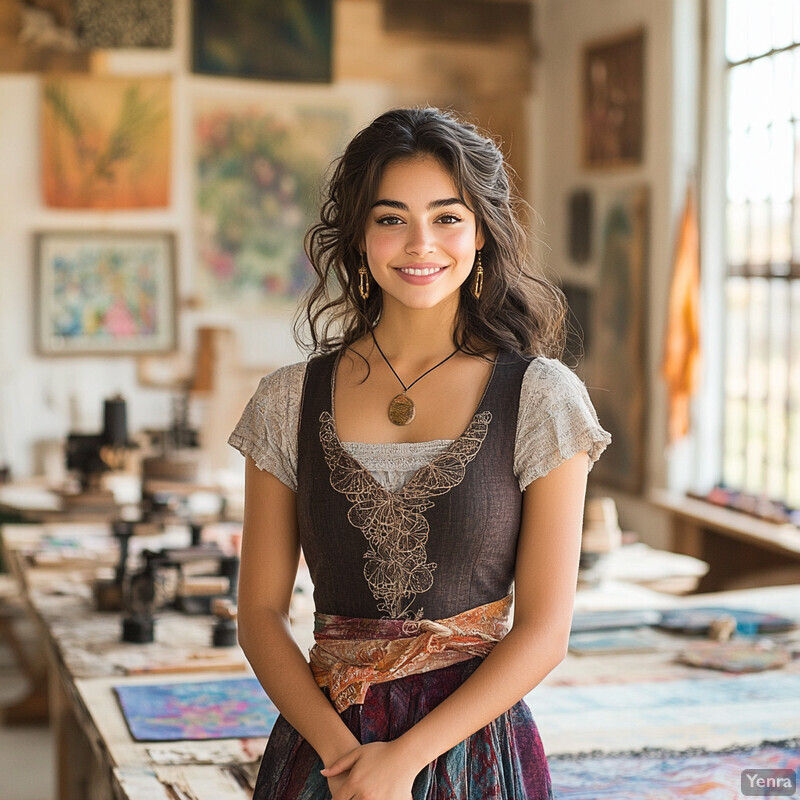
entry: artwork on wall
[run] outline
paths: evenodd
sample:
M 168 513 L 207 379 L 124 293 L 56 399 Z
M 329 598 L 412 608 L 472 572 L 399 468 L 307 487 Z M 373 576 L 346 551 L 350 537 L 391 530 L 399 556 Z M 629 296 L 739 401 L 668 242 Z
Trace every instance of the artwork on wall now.
M 644 135 L 644 31 L 640 29 L 631 33 L 587 45 L 584 50 L 583 65 L 583 112 L 583 162 L 585 167 L 609 167 L 640 164 L 643 159 Z
M 599 269 L 593 301 L 591 351 L 587 355 L 585 370 L 587 386 L 595 389 L 592 396 L 601 424 L 612 434 L 613 444 L 594 468 L 594 479 L 633 493 L 640 492 L 643 486 L 646 394 L 646 339 L 645 314 L 646 298 L 645 283 L 648 247 L 648 190 L 643 185 L 598 195 L 599 245 Z
M 168 206 L 170 197 L 171 125 L 170 79 L 158 77 L 136 78 L 65 76 L 46 80 L 43 85 L 42 104 L 42 176 L 44 201 L 47 206 L 63 208 L 126 209 Z
M 74 0 L 74 25 L 79 44 L 85 48 L 116 48 L 139 47 L 168 48 L 172 46 L 173 12 L 173 3 L 162 0 L 113 0 Z
M 0 72 L 89 72 L 91 65 L 91 53 L 81 47 L 75 32 L 73 22 L 73 0 L 0 0 Z
M 569 226 L 568 243 L 568 249 L 570 257 L 576 264 L 583 264 L 591 260 L 592 250 L 593 195 L 588 189 L 579 189 L 570 193 L 568 201 L 568 222 Z
M 36 341 L 38 353 L 45 355 L 125 354 L 168 352 L 176 347 L 176 301 L 174 235 L 168 232 L 74 232 L 44 232 L 36 235 L 35 259 L 37 320 Z
M 590 358 L 592 353 L 592 314 L 593 292 L 591 288 L 579 285 L 566 283 L 561 286 L 567 301 L 568 307 L 567 323 L 568 327 L 565 354 L 565 360 L 582 378 L 584 373 L 583 366 L 584 360 Z
M 332 0 L 273 0 L 263 3 L 232 3 L 227 0 L 193 0 L 193 70 L 198 73 L 263 79 L 277 81 L 331 82 Z
M 302 94 L 296 91 L 272 97 L 262 91 L 237 98 L 229 93 L 197 98 L 194 118 L 197 292 L 202 304 L 258 308 L 266 302 L 295 302 L 314 276 L 302 245 L 307 228 L 318 218 L 322 184 L 327 167 L 344 145 L 352 119 L 352 107 L 345 98 L 334 99 L 314 90 Z

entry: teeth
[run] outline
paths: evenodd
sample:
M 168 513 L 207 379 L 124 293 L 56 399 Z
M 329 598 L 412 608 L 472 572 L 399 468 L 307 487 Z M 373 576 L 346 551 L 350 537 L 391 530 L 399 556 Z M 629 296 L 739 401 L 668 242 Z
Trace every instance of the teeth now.
M 441 268 L 402 268 L 400 271 L 406 274 L 417 276 L 425 276 L 433 274 L 441 271 Z

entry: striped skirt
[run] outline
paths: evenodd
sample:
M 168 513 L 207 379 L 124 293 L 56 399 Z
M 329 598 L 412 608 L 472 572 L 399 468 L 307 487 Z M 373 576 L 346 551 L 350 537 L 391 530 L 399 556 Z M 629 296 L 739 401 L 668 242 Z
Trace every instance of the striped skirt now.
M 508 711 L 429 764 L 416 778 L 412 792 L 414 800 L 553 800 L 548 766 L 539 735 L 528 706 L 521 700 Z M 341 712 L 342 719 L 361 743 L 393 740 L 408 730 L 460 686 L 481 662 L 481 658 L 473 658 L 453 665 L 370 686 L 363 705 L 352 705 Z M 330 800 L 327 781 L 320 773 L 323 763 L 314 750 L 281 715 L 270 736 L 262 762 L 253 800 Z

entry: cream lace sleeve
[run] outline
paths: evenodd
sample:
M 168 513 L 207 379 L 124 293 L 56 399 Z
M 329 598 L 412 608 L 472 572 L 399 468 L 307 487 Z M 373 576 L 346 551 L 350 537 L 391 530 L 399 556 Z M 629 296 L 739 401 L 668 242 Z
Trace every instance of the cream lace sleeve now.
M 238 423 L 227 442 L 244 455 L 251 457 L 258 468 L 271 473 L 293 491 L 297 491 L 297 441 L 299 422 L 299 411 L 305 373 L 305 363 L 299 363 L 281 368 L 261 379 L 258 388 L 246 406 Z
M 556 359 L 536 358 L 531 362 L 524 377 L 521 392 L 515 448 L 515 471 L 522 491 L 532 482 L 579 452 L 586 451 L 589 457 L 589 470 L 611 441 L 611 437 L 600 425 L 594 408 L 583 383 L 566 365 Z

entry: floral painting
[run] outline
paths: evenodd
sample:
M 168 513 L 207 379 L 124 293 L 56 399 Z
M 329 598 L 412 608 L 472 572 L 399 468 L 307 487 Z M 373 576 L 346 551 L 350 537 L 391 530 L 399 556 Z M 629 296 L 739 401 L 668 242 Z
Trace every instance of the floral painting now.
M 168 78 L 131 78 L 70 76 L 44 81 L 42 100 L 42 176 L 44 201 L 47 206 L 62 208 L 125 209 L 168 206 L 170 197 L 170 141 L 171 119 L 170 82 Z
M 293 302 L 308 285 L 313 273 L 303 248 L 304 233 L 318 216 L 323 178 L 328 165 L 344 144 L 350 118 L 346 105 L 325 106 L 318 103 L 260 102 L 242 103 L 219 101 L 198 103 L 194 124 L 196 144 L 196 180 L 198 293 L 206 305 L 258 306 L 266 301 Z
M 169 233 L 48 232 L 36 236 L 37 327 L 39 352 L 46 355 L 167 352 L 175 348 L 175 292 L 173 235 Z

